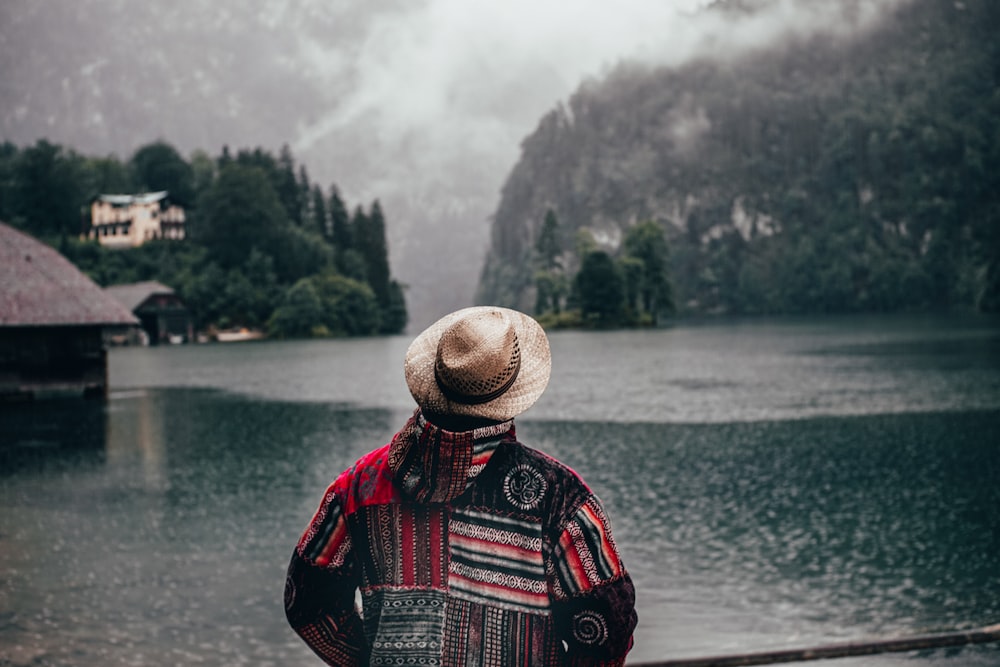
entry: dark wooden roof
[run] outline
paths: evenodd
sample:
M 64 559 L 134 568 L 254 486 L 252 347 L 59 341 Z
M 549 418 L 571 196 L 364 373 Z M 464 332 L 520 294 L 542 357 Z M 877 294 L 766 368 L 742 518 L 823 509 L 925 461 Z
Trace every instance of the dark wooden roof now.
M 131 312 L 110 296 L 54 249 L 26 234 L 0 222 L 0 326 L 124 325 L 137 325 L 138 321 Z
M 175 295 L 174 290 L 167 286 L 155 281 L 145 281 L 136 283 L 113 285 L 107 287 L 103 290 L 132 312 L 141 306 L 151 295 Z

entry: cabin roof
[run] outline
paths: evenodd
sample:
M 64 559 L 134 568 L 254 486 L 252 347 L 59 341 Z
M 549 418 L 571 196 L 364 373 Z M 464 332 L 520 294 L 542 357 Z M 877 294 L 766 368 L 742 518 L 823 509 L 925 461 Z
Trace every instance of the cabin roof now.
M 154 203 L 165 199 L 168 195 L 168 191 L 160 191 L 156 192 L 137 194 L 102 194 L 98 195 L 97 200 L 119 206 L 127 206 L 131 204 L 143 204 Z
M 136 317 L 54 249 L 23 232 L 0 222 L 0 326 L 123 325 L 139 324 Z
M 146 301 L 152 295 L 175 295 L 174 289 L 155 281 L 144 281 L 128 284 L 112 285 L 104 288 L 105 293 L 111 296 L 128 309 L 133 312 Z

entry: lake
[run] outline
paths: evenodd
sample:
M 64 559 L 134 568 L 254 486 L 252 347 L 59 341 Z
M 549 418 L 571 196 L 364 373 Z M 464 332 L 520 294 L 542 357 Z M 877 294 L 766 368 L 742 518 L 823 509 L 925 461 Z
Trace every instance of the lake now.
M 561 459 L 581 473 L 607 506 L 623 556 L 637 586 L 639 621 L 631 662 L 780 648 L 975 627 L 1000 621 L 1000 319 L 908 316 L 714 321 L 643 331 L 553 332 L 553 374 L 547 393 L 517 421 L 520 440 Z M 408 337 L 112 349 L 108 402 L 58 401 L 0 407 L 0 665 L 309 665 L 319 663 L 286 625 L 281 604 L 288 555 L 332 478 L 362 454 L 388 440 L 413 409 L 401 372 Z M 993 645 L 823 662 L 838 665 L 1000 665 L 1000 646 Z

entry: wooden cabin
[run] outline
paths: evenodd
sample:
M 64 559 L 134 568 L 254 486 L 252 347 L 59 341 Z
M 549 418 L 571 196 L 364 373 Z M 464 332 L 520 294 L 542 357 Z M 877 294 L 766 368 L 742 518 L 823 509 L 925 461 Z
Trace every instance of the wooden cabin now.
M 146 343 L 153 345 L 172 343 L 193 342 L 193 319 L 185 303 L 170 287 L 154 281 L 108 286 L 104 291 L 117 300 L 138 318 Z
M 0 400 L 72 395 L 104 397 L 107 392 L 107 355 L 103 336 L 110 331 L 126 331 L 140 322 L 132 313 L 104 291 L 57 251 L 27 234 L 0 222 Z

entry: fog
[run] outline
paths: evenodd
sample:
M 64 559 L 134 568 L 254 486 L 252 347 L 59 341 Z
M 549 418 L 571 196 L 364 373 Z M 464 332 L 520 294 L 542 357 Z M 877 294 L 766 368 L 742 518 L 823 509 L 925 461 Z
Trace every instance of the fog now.
M 488 241 L 489 222 L 505 178 L 518 158 L 519 143 L 534 130 L 540 118 L 586 80 L 597 79 L 623 60 L 673 66 L 694 57 L 726 57 L 814 31 L 858 31 L 876 19 L 885 8 L 906 0 L 743 0 L 741 11 L 713 11 L 708 0 L 624 0 L 614 3 L 585 0 L 571 4 L 522 0 L 494 3 L 459 0 L 359 3 L 325 1 L 240 3 L 202 0 L 134 4 L 119 0 L 6 0 L 0 8 L 0 120 L 4 139 L 24 146 L 42 137 L 89 154 L 115 153 L 125 159 L 140 145 L 162 138 L 186 154 L 200 148 L 215 156 L 221 149 L 260 146 L 275 152 L 286 143 L 317 184 L 337 184 L 350 207 L 380 199 L 386 215 L 393 272 L 406 285 L 413 330 L 454 308 L 470 304 Z

